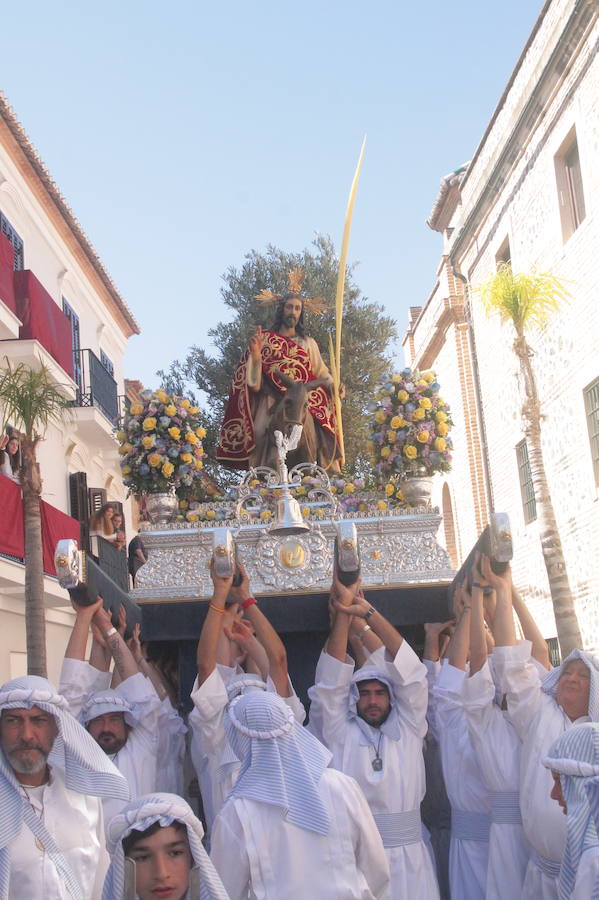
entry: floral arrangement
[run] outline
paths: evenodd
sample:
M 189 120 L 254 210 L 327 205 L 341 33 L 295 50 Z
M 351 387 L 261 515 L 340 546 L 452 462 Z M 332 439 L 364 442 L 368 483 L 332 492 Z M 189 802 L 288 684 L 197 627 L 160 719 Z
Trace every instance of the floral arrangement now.
M 366 407 L 372 418 L 369 447 L 374 474 L 379 485 L 386 482 L 385 490 L 388 497 L 396 497 L 399 486 L 396 482 L 408 476 L 425 473 L 429 475 L 437 471 L 448 471 L 451 467 L 451 454 L 452 444 L 449 432 L 453 423 L 449 407 L 439 394 L 440 386 L 433 371 L 419 372 L 406 368 L 399 374 L 381 376 L 376 383 L 377 392 L 374 400 Z
M 153 392 L 148 390 L 142 392 L 140 402 L 132 403 L 126 413 L 121 427 L 116 434 L 120 447 L 122 479 L 130 494 L 167 492 L 173 488 L 183 493 L 189 491 L 202 477 L 204 450 L 201 442 L 206 433 L 198 417 L 199 408 L 185 398 L 170 394 L 161 389 Z

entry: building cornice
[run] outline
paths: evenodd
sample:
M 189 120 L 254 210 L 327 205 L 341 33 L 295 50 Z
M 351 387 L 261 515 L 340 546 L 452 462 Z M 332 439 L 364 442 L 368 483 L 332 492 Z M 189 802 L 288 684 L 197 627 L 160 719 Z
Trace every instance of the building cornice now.
M 578 0 L 546 64 L 489 174 L 467 217 L 452 241 L 448 257 L 456 264 L 470 236 L 476 234 L 489 209 L 495 202 L 510 173 L 523 155 L 530 136 L 537 126 L 539 120 L 544 114 L 549 100 L 571 65 L 575 55 L 574 50 L 579 47 L 583 38 L 593 25 L 599 14 L 595 0 Z M 514 71 L 464 177 L 461 187 L 463 192 L 466 182 L 474 175 L 476 163 L 492 130 L 499 112 L 504 105 L 524 58 L 537 34 L 540 25 L 552 0 L 547 1 L 538 19 Z
M 54 221 L 69 247 L 109 308 L 127 338 L 140 332 L 139 326 L 108 273 L 88 238 L 17 118 L 4 93 L 0 91 L 0 135 L 11 140 L 14 151 L 14 162 L 36 196 Z

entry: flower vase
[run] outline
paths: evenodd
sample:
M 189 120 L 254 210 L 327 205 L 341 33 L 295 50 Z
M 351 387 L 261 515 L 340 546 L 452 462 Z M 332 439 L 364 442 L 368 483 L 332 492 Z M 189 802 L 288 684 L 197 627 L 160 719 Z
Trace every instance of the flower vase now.
M 424 467 L 420 467 L 418 471 L 414 474 L 405 476 L 400 485 L 404 500 L 412 506 L 416 507 L 430 505 L 432 493 L 432 476 L 428 475 Z
M 163 525 L 173 520 L 178 510 L 178 500 L 174 490 L 167 492 L 145 494 L 145 506 L 147 514 L 152 525 Z

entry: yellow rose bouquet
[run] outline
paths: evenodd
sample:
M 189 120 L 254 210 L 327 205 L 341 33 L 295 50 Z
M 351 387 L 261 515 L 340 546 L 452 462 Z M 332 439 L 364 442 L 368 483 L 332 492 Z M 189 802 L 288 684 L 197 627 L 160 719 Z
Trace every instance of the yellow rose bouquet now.
M 203 476 L 203 451 L 202 438 L 206 435 L 197 406 L 193 406 L 189 400 L 160 389 L 156 391 L 147 390 L 142 392 L 139 401 L 129 405 L 116 433 L 121 457 L 121 471 L 124 485 L 134 494 L 167 492 L 174 488 L 179 498 L 200 492 Z
M 398 374 L 386 374 L 377 380 L 375 397 L 366 408 L 371 420 L 369 445 L 374 473 L 377 483 L 382 486 L 387 483 L 385 489 L 388 497 L 392 498 L 397 492 L 400 481 L 410 475 L 448 471 L 451 467 L 451 456 L 452 444 L 449 434 L 453 423 L 449 406 L 439 395 L 440 386 L 433 371 L 415 371 L 407 368 Z

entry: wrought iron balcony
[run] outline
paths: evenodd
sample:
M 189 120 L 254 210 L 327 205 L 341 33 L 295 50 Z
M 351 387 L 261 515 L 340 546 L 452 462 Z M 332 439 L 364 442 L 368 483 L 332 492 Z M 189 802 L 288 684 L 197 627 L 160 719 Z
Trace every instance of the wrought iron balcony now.
M 77 395 L 74 405 L 83 408 L 93 407 L 101 411 L 111 424 L 116 424 L 119 416 L 119 405 L 116 382 L 99 359 L 91 349 L 74 350 L 74 379 L 77 385 Z

